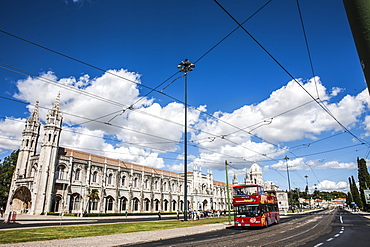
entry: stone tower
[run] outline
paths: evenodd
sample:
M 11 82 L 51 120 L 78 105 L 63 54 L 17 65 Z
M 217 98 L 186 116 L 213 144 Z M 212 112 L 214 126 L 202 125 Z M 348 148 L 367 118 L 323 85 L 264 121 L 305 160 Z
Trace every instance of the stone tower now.
M 6 210 L 5 214 L 7 214 L 14 209 L 27 210 L 32 207 L 32 200 L 31 191 L 33 180 L 34 173 L 32 173 L 33 169 L 33 164 L 31 163 L 31 159 L 36 153 L 37 144 L 39 136 L 41 122 L 39 120 L 38 107 L 38 103 L 37 101 L 30 117 L 26 121 L 24 129 L 22 133 L 22 141 L 20 147 L 16 166 L 15 170 L 13 174 L 12 181 L 10 187 Z
M 253 163 L 250 169 L 250 179 L 253 184 L 256 184 L 263 185 L 262 173 L 262 169 L 257 163 Z
M 22 140 L 18 156 L 17 165 L 15 173 L 18 178 L 25 178 L 30 176 L 32 168 L 30 164 L 30 158 L 36 154 L 37 143 L 39 138 L 40 126 L 41 124 L 39 120 L 38 107 L 38 100 L 32 113 L 30 117 L 26 121 L 25 127 L 22 133 Z
M 237 185 L 238 184 L 238 180 L 235 172 L 234 173 L 234 177 L 233 175 L 232 183 L 233 185 Z
M 46 122 L 44 126 L 44 134 L 41 147 L 39 161 L 39 170 L 38 179 L 35 180 L 35 187 L 36 191 L 35 196 L 33 214 L 40 214 L 43 212 L 48 212 L 51 204 L 52 192 L 55 177 L 54 175 L 56 172 L 56 163 L 58 155 L 59 142 L 61 130 L 62 122 L 62 116 L 60 108 L 60 95 L 58 95 L 56 100 L 52 108 L 47 115 Z
M 40 128 L 41 124 L 39 118 L 38 101 L 30 116 L 26 121 L 25 127 L 22 133 L 22 141 L 20 147 L 16 168 L 12 178 L 6 210 L 6 214 L 10 211 L 25 212 L 32 214 L 39 214 L 49 211 L 51 195 L 55 179 L 54 174 L 58 156 L 59 140 L 61 131 L 62 119 L 62 115 L 60 109 L 60 98 L 59 94 L 52 108 L 49 112 L 44 127 L 44 135 L 41 146 L 40 155 L 36 154 L 37 145 L 40 134 Z

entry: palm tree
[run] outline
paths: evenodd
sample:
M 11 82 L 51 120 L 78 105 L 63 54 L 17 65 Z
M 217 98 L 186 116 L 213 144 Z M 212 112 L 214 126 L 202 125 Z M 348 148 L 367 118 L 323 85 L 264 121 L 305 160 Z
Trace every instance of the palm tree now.
M 91 202 L 95 202 L 100 200 L 99 196 L 99 192 L 98 189 L 94 189 L 90 190 L 89 188 L 89 193 L 87 195 L 88 200 L 86 206 L 85 213 L 87 210 L 87 208 L 90 212 L 90 204 Z

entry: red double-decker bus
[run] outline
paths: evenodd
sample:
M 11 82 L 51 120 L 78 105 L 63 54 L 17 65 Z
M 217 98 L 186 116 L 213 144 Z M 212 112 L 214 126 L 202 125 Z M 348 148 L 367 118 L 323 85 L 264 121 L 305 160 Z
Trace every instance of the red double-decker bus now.
M 234 217 L 234 226 L 245 227 L 266 227 L 272 224 L 276 224 L 280 221 L 280 216 L 278 207 L 278 203 L 275 191 L 264 191 L 263 187 L 259 185 L 255 185 L 238 185 L 233 187 L 233 195 Z

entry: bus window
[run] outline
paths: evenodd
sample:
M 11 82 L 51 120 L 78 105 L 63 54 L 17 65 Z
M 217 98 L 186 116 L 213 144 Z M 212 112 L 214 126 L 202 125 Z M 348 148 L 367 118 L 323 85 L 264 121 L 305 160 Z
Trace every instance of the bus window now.
M 237 206 L 236 204 L 235 209 L 235 217 L 252 217 L 261 216 L 261 210 L 260 210 L 258 205 L 243 205 Z
M 260 187 L 259 185 L 258 189 L 259 189 L 258 193 L 259 195 L 263 195 L 265 193 L 263 187 Z
M 245 187 L 235 187 L 233 188 L 234 192 L 234 196 L 252 195 L 257 195 L 257 187 L 255 186 L 247 186 Z

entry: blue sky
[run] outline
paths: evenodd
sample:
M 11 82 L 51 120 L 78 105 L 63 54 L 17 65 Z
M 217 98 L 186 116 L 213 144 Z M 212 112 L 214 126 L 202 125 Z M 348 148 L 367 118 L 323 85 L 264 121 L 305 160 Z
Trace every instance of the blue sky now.
M 47 113 L 44 107 L 49 109 L 60 91 L 65 124 L 60 142 L 62 146 L 163 169 L 179 172 L 183 169 L 184 78 L 178 72 L 177 65 L 186 58 L 195 64 L 195 69 L 188 74 L 189 134 L 189 171 L 196 165 L 205 173 L 212 168 L 215 181 L 225 181 L 224 161 L 231 162 L 230 176 L 237 174 L 240 182 L 251 163 L 256 162 L 263 168 L 265 181 L 272 181 L 282 189 L 288 188 L 285 155 L 288 159 L 292 188 L 305 188 L 307 174 L 310 189 L 316 187 L 322 190 L 347 190 L 348 176 L 357 176 L 356 157 L 368 158 L 370 123 L 368 103 L 369 97 L 342 1 L 334 0 L 300 0 L 299 5 L 313 67 L 311 67 L 296 0 L 280 0 L 218 1 L 237 21 L 242 22 L 251 17 L 243 26 L 255 40 L 240 28 L 222 40 L 238 26 L 215 1 L 161 1 L 45 0 L 33 1 L 3 0 L 0 4 L 0 81 L 0 159 L 19 147 L 24 121 L 29 115 L 36 101 L 40 101 L 40 117 L 43 122 Z M 133 110 L 125 110 L 133 104 Z

